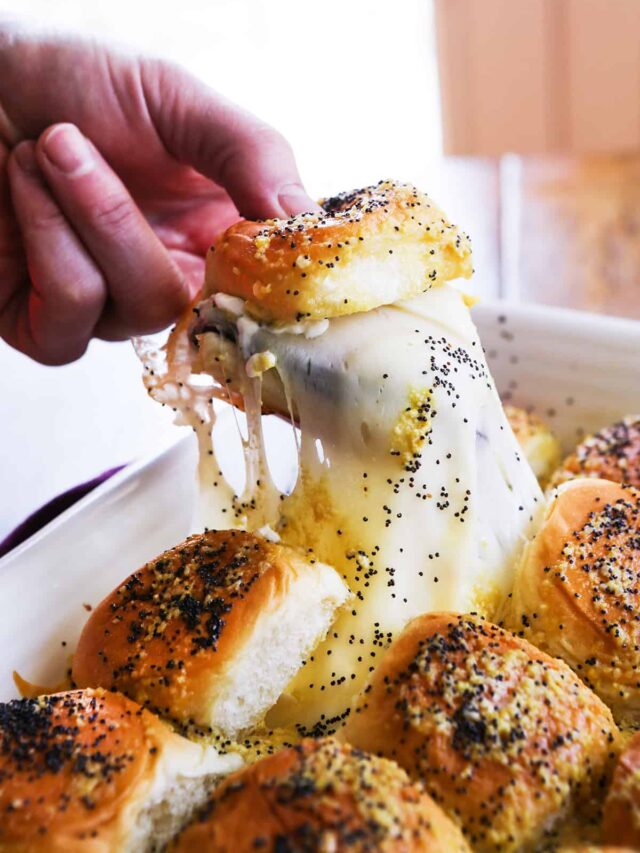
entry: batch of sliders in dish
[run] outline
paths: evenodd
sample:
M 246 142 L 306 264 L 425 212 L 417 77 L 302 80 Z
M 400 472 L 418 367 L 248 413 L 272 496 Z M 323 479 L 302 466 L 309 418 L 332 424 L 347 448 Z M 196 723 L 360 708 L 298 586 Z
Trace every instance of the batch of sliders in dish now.
M 0 704 L 0 851 L 343 851 L 487 851 L 640 849 L 640 737 L 632 734 L 640 716 L 640 416 L 628 418 L 583 441 L 567 459 L 543 422 L 519 409 L 506 410 L 524 456 L 546 489 L 545 498 L 524 477 L 522 488 L 542 510 L 511 568 L 509 585 L 487 620 L 481 613 L 431 609 L 413 616 L 396 632 L 371 624 L 371 644 L 354 634 L 344 639 L 366 671 L 362 684 L 355 670 L 348 710 L 330 719 L 322 713 L 311 731 L 303 713 L 297 724 L 288 687 L 294 681 L 311 694 L 298 699 L 325 708 L 324 694 L 343 684 L 300 682 L 301 671 L 321 672 L 314 657 L 336 653 L 346 617 L 370 606 L 365 566 L 353 577 L 318 558 L 316 551 L 284 544 L 273 531 L 211 530 L 193 536 L 131 574 L 90 615 L 74 653 L 68 691 Z M 388 193 L 411 221 L 403 237 L 404 268 L 416 263 L 415 208 L 425 201 L 393 185 L 363 211 L 377 240 L 402 232 L 402 221 L 388 207 Z M 392 455 L 416 481 L 424 453 L 437 442 L 423 424 L 436 415 L 423 399 L 393 433 Z M 422 282 L 464 274 L 459 265 L 445 263 L 449 249 L 468 262 L 459 237 L 446 226 L 435 240 L 442 264 L 422 271 Z M 445 341 L 452 374 L 468 362 Z M 415 296 L 411 281 L 398 286 L 391 300 Z M 350 199 L 349 226 L 358 236 L 361 223 Z M 250 245 L 264 251 L 261 226 L 255 225 Z M 436 395 L 439 422 L 452 423 Z M 326 202 L 327 217 L 336 217 L 337 202 Z M 480 398 L 483 411 L 494 405 L 493 397 Z M 481 362 L 475 361 L 472 376 L 483 378 Z M 390 251 L 377 244 L 377 264 Z M 495 577 L 505 578 L 500 554 Z M 416 538 L 429 538 L 429 530 L 415 529 Z M 410 455 L 404 443 L 411 424 Z

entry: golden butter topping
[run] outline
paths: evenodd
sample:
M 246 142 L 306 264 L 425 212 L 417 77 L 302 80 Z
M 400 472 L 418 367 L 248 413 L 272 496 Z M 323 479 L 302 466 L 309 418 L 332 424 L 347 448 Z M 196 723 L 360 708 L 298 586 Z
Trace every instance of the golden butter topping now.
M 581 796 L 602 780 L 616 748 L 618 731 L 607 709 L 564 664 L 555 661 L 502 629 L 476 616 L 451 615 L 445 627 L 429 632 L 427 616 L 424 635 L 398 672 L 382 673 L 363 694 L 355 710 L 355 731 L 366 724 L 366 717 L 358 722 L 357 714 L 384 713 L 394 720 L 394 732 L 383 751 L 424 782 L 427 790 L 461 826 L 471 844 L 482 850 L 515 850 L 536 838 L 545 825 L 551 826 Z
M 215 833 L 216 824 L 232 818 L 237 804 L 252 793 L 247 790 L 248 778 L 255 779 L 259 793 L 256 807 L 259 812 L 265 809 L 277 816 L 269 831 L 256 829 L 252 847 L 288 851 L 326 851 L 429 850 L 466 851 L 467 847 L 455 829 L 438 811 L 421 789 L 410 781 L 405 772 L 392 762 L 351 748 L 328 738 L 315 741 L 307 740 L 234 776 L 214 794 L 201 819 L 210 822 Z

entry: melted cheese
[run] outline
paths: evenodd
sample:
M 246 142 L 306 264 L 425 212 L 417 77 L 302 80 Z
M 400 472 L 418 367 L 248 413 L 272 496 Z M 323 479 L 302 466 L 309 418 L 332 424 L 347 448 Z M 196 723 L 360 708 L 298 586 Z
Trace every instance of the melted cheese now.
M 162 405 L 170 407 L 176 414 L 175 424 L 192 427 L 198 442 L 198 475 L 200 487 L 200 503 L 196 529 L 206 525 L 208 520 L 219 512 L 221 502 L 226 506 L 233 499 L 233 490 L 225 480 L 217 463 L 213 447 L 212 430 L 216 419 L 213 399 L 224 397 L 219 383 L 209 381 L 203 385 L 195 382 L 193 372 L 193 349 L 189 337 L 189 323 L 185 318 L 176 326 L 168 343 L 160 349 L 151 339 L 135 338 L 133 342 L 135 350 L 143 365 L 143 381 L 150 396 Z M 213 491 L 214 482 L 217 490 Z
M 244 399 L 249 435 L 246 447 L 247 478 L 244 496 L 230 498 L 236 521 L 254 531 L 267 524 L 287 543 L 311 550 L 317 558 L 336 567 L 356 595 L 353 604 L 338 616 L 326 640 L 316 649 L 267 718 L 269 726 L 296 726 L 299 732 L 334 730 L 390 642 L 414 616 L 431 610 L 479 611 L 491 617 L 497 604 L 510 590 L 514 560 L 544 504 L 540 489 L 509 428 L 462 294 L 446 284 L 407 302 L 333 320 L 317 339 L 245 323 L 238 338 L 241 355 L 232 380 Z M 291 495 L 279 495 L 270 480 L 260 422 L 260 376 L 247 376 L 245 361 L 269 351 L 300 429 L 299 476 Z

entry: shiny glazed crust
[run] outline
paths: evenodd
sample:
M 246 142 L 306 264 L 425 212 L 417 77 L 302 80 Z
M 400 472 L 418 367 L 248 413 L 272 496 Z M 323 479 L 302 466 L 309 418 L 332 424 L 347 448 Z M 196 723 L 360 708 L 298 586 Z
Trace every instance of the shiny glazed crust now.
M 625 483 L 640 488 L 640 416 L 628 416 L 620 421 L 608 426 L 581 442 L 573 453 L 566 458 L 550 480 L 549 487 L 556 487 L 566 481 L 580 477 L 592 477 L 606 479 L 621 483 Z
M 214 702 L 226 685 L 231 669 L 261 620 L 267 620 L 298 583 L 298 595 L 317 596 L 323 585 L 341 584 L 332 569 L 306 558 L 293 549 L 281 546 L 249 533 L 231 530 L 209 532 L 193 536 L 149 563 L 128 578 L 94 610 L 81 635 L 73 661 L 72 676 L 78 686 L 100 686 L 119 690 L 162 715 L 183 722 L 211 726 Z
M 563 662 L 553 659 L 503 629 L 474 616 L 435 612 L 414 619 L 394 642 L 352 710 L 342 737 L 353 745 L 396 760 L 414 779 L 423 780 L 427 791 L 463 829 L 471 846 L 478 851 L 515 850 L 532 843 L 563 814 L 578 795 L 587 795 L 606 773 L 618 733 L 609 711 Z
M 392 763 L 349 748 L 331 739 L 303 741 L 299 746 L 282 750 L 231 776 L 215 793 L 200 817 L 181 836 L 171 849 L 177 853 L 198 850 L 235 851 L 241 850 L 394 851 L 430 851 L 434 853 L 452 853 L 469 850 L 458 829 L 419 787 L 411 783 L 405 773 Z
M 129 816 L 141 802 L 151 785 L 162 750 L 180 739 L 151 714 L 123 696 L 99 690 L 73 691 L 31 699 L 16 700 L 0 706 L 0 849 L 4 851 L 85 851 L 118 849 L 128 830 Z
M 640 588 L 637 581 L 640 571 L 640 491 L 607 480 L 593 479 L 575 479 L 561 486 L 549 506 L 541 529 L 525 549 L 518 568 L 506 620 L 507 626 L 550 654 L 563 658 L 609 706 L 619 721 L 640 719 L 640 623 L 637 616 L 640 606 Z
M 409 185 L 386 181 L 321 201 L 323 213 L 302 214 L 289 220 L 242 221 L 231 227 L 208 252 L 204 296 L 220 292 L 246 299 L 248 313 L 261 320 L 287 322 L 328 318 L 365 311 L 416 296 L 433 286 L 458 277 L 469 278 L 472 272 L 470 244 L 467 237 L 448 221 L 440 209 L 425 195 Z

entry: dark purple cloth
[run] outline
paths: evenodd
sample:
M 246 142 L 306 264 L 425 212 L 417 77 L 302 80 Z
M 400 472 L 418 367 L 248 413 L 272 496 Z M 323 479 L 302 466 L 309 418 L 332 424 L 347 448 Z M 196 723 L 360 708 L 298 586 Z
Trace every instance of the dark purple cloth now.
M 0 557 L 5 555 L 55 518 L 99 485 L 124 468 L 125 464 L 106 470 L 96 477 L 82 484 L 75 486 L 54 498 L 29 516 L 0 543 Z

